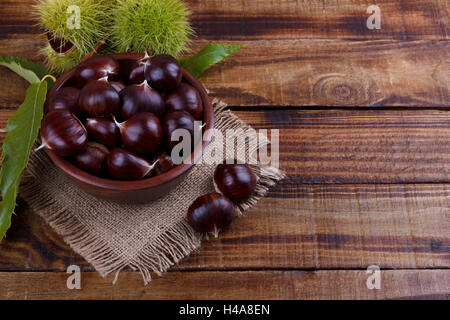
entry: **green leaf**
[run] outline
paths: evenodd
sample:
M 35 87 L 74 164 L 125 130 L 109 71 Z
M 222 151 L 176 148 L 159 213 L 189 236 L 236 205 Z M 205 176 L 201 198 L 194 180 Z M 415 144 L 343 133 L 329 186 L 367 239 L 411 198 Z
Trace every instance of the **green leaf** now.
M 3 142 L 2 149 L 2 164 L 0 172 L 0 190 L 2 197 L 0 204 L 0 242 L 5 235 L 11 223 L 11 217 L 14 211 L 16 204 L 16 199 L 21 176 L 28 162 L 29 155 L 38 135 L 43 115 L 43 108 L 46 97 L 47 89 L 47 82 L 43 80 L 37 83 L 32 83 L 27 90 L 24 102 L 19 107 L 17 111 L 12 115 L 8 121 L 7 128 L 8 132 Z
M 213 65 L 221 61 L 230 55 L 234 53 L 244 46 L 229 45 L 225 44 L 209 43 L 202 50 L 192 57 L 184 58 L 179 59 L 180 64 L 193 75 L 196 77 L 198 77 L 207 69 Z
M 0 53 L 0 65 L 4 66 L 15 72 L 31 83 L 36 83 L 40 82 L 40 79 L 44 77 L 47 73 L 47 71 L 44 67 L 40 65 L 23 58 L 12 56 L 5 56 Z

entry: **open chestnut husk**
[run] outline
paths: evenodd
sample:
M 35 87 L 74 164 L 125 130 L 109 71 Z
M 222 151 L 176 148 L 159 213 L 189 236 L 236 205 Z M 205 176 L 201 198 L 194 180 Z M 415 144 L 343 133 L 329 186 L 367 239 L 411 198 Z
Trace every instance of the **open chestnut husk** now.
M 51 47 L 55 52 L 58 56 L 64 56 L 71 52 L 75 47 L 71 42 L 62 38 L 59 34 L 51 32 L 47 32 L 47 35 L 48 41 Z
M 106 162 L 107 156 L 109 152 L 107 148 L 102 145 L 90 141 L 84 151 L 74 156 L 73 160 L 76 165 L 81 169 L 93 174 L 97 174 L 105 171 L 107 167 Z
M 121 139 L 120 131 L 114 120 L 112 118 L 98 117 L 96 118 L 90 118 L 86 119 L 86 128 L 89 134 L 95 141 L 108 147 L 115 147 L 120 145 Z
M 122 120 L 126 120 L 135 115 L 142 112 L 149 112 L 154 114 L 158 117 L 162 117 L 165 111 L 165 105 L 164 100 L 160 94 L 155 90 L 148 85 L 147 80 L 142 83 L 137 85 L 132 85 L 127 87 L 120 92 L 120 97 L 122 102 L 122 106 L 120 110 L 120 117 Z
M 109 116 L 118 112 L 121 104 L 119 93 L 108 83 L 107 78 L 103 78 L 96 81 L 93 81 L 84 86 L 80 93 L 78 103 L 81 113 L 85 114 L 92 117 Z
M 42 120 L 41 129 L 41 134 L 42 146 L 54 152 L 60 156 L 72 156 L 84 150 L 88 142 L 88 135 L 86 130 L 82 124 L 69 110 L 59 109 L 48 112 Z
M 161 92 L 167 93 L 175 89 L 180 85 L 182 78 L 182 69 L 180 65 L 176 59 L 172 56 L 162 54 L 164 55 L 157 55 L 150 58 L 148 66 L 145 67 L 145 78 L 149 83 L 152 87 Z
M 179 87 L 167 95 L 165 99 L 166 107 L 168 111 L 185 111 L 191 114 L 196 120 L 201 120 L 203 113 L 203 104 L 200 95 L 196 89 L 190 85 L 183 82 Z
M 98 56 L 91 58 L 77 67 L 74 74 L 75 79 L 78 85 L 84 86 L 90 82 L 100 79 L 100 78 L 114 76 L 119 74 L 119 65 L 117 61 L 111 57 L 107 56 Z
M 161 143 L 163 134 L 161 124 L 158 118 L 153 113 L 143 112 L 134 116 L 122 123 L 115 122 L 119 128 L 124 146 L 129 150 L 138 154 L 150 156 L 155 152 Z
M 222 195 L 217 193 L 210 193 L 196 199 L 188 209 L 187 220 L 188 222 L 195 231 L 203 233 L 212 233 L 217 237 L 218 233 L 225 228 L 232 222 L 236 215 L 235 209 L 233 203 L 228 199 Z
M 80 93 L 80 90 L 74 87 L 63 87 L 58 90 L 52 97 L 51 96 L 47 105 L 47 110 L 50 111 L 60 109 L 65 109 L 73 113 L 78 113 L 78 101 Z
M 164 135 L 164 142 L 165 146 L 168 151 L 172 150 L 173 147 L 179 143 L 179 141 L 172 141 L 172 135 L 175 130 L 180 129 L 185 129 L 190 133 L 191 137 L 192 149 L 194 140 L 193 142 L 195 127 L 195 123 L 194 125 L 195 119 L 189 113 L 182 111 L 174 111 L 166 114 L 163 120 L 162 124 Z
M 217 166 L 214 173 L 214 184 L 217 192 L 220 192 L 235 203 L 239 203 L 248 200 L 253 194 L 256 188 L 257 178 L 251 169 L 246 164 L 228 164 L 224 163 Z
M 152 164 L 144 158 L 138 155 L 126 150 L 120 148 L 116 148 L 111 150 L 107 157 L 107 163 L 109 174 L 114 178 L 124 180 L 139 180 L 152 175 L 155 164 Z

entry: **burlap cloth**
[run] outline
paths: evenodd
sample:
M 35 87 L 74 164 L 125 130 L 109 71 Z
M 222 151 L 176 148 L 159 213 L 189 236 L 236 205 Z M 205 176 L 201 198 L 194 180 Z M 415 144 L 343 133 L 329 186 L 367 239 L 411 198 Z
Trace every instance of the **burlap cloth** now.
M 199 196 L 214 191 L 212 179 L 214 169 L 212 165 L 196 164 L 183 181 L 170 193 L 160 199 L 144 205 L 122 205 L 97 199 L 78 189 L 51 161 L 44 152 L 37 152 L 31 156 L 27 172 L 19 194 L 34 211 L 42 217 L 64 240 L 76 252 L 82 256 L 104 277 L 111 273 L 115 273 L 113 284 L 117 281 L 119 273 L 123 268 L 128 267 L 141 273 L 146 285 L 151 279 L 151 271 L 160 274 L 200 247 L 202 235 L 195 232 L 187 223 L 185 218 L 189 205 Z M 273 167 L 254 166 L 252 168 L 259 178 L 255 194 L 249 201 L 240 205 L 238 210 L 241 215 L 265 195 L 268 189 L 283 177 L 283 172 Z M 215 127 L 223 133 L 228 129 L 241 129 L 245 132 L 252 129 L 226 108 L 226 104 L 214 99 Z M 247 150 L 238 149 L 238 158 L 250 152 L 246 143 Z M 217 142 L 212 141 L 208 148 L 212 147 Z

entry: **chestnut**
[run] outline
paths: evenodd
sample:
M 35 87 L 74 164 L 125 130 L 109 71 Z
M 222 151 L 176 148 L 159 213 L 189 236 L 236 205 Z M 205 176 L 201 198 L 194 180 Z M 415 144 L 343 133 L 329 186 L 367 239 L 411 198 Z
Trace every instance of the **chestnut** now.
M 135 180 L 142 179 L 152 174 L 155 164 L 152 164 L 144 158 L 129 151 L 120 148 L 116 148 L 111 150 L 107 157 L 107 165 L 109 173 L 112 177 L 117 179 L 124 180 Z
M 155 90 L 148 85 L 147 80 L 142 83 L 137 85 L 132 85 L 127 87 L 120 92 L 120 97 L 122 102 L 122 106 L 120 112 L 120 117 L 122 120 L 126 120 L 136 114 L 143 112 L 147 112 L 154 113 L 158 117 L 162 117 L 165 111 L 165 105 L 164 100 L 160 94 Z
M 161 143 L 162 139 L 162 129 L 160 121 L 153 113 L 143 112 L 134 116 L 122 123 L 115 122 L 120 130 L 122 141 L 126 149 L 139 154 L 150 156 L 155 152 Z
M 119 74 L 119 65 L 117 61 L 111 57 L 107 56 L 98 56 L 91 58 L 76 68 L 74 75 L 76 82 L 82 87 L 89 83 L 89 82 L 97 80 L 104 77 L 113 76 Z
M 82 124 L 70 111 L 63 109 L 59 109 L 48 112 L 43 119 L 41 126 L 41 132 L 42 146 L 54 152 L 60 156 L 72 156 L 84 150 L 88 141 L 88 135 L 86 130 Z
M 203 103 L 199 93 L 195 88 L 188 84 L 182 83 L 179 87 L 167 95 L 165 99 L 166 107 L 168 111 L 185 111 L 191 114 L 196 120 L 201 120 L 203 113 Z
M 120 97 L 118 92 L 107 82 L 107 77 L 94 81 L 93 81 L 84 86 L 80 93 L 80 96 L 78 102 L 79 108 L 81 113 L 86 114 L 92 117 L 107 116 L 117 113 L 120 108 Z
M 107 148 L 100 144 L 93 142 L 89 142 L 85 150 L 82 152 L 75 155 L 73 159 L 75 164 L 81 169 L 93 174 L 97 174 L 105 171 L 106 167 L 106 159 L 109 152 Z
M 182 78 L 182 69 L 180 65 L 176 59 L 172 56 L 168 55 L 157 55 L 150 58 L 150 63 L 145 69 L 145 78 L 151 86 L 160 92 L 166 93 L 171 91 L 175 89 L 180 85 Z
M 195 231 L 203 233 L 214 233 L 217 238 L 219 232 L 225 228 L 232 222 L 236 215 L 235 209 L 233 203 L 228 199 L 222 195 L 217 193 L 210 193 L 196 199 L 188 209 L 187 220 Z
M 123 83 L 116 81 L 112 81 L 108 83 L 119 93 L 126 87 Z
M 214 173 L 214 184 L 216 188 L 216 191 L 221 193 L 227 197 L 235 203 L 239 203 L 248 200 L 254 193 L 256 186 L 257 178 L 253 171 L 246 164 L 228 164 L 224 163 L 217 166 Z
M 131 67 L 128 73 L 128 83 L 131 84 L 138 84 L 142 83 L 145 79 L 145 73 L 146 67 L 150 65 L 150 57 L 147 52 L 145 52 L 145 56 L 134 63 Z
M 170 154 L 164 151 L 159 153 L 156 157 L 155 174 L 158 175 L 162 174 L 170 170 L 175 167 L 177 165 L 173 163 L 172 158 Z
M 71 42 L 66 40 L 59 35 L 59 34 L 52 32 L 47 32 L 47 35 L 48 41 L 51 47 L 55 52 L 57 55 L 61 57 L 66 55 L 72 51 L 75 47 Z
M 128 83 L 131 84 L 137 84 L 141 83 L 145 80 L 144 71 L 145 66 L 143 64 L 137 63 L 136 64 L 132 69 L 128 77 Z
M 170 151 L 173 147 L 179 143 L 179 141 L 171 141 L 173 132 L 178 129 L 183 129 L 188 130 L 191 135 L 191 143 L 194 137 L 195 123 L 194 125 L 195 120 L 189 113 L 182 111 L 174 111 L 166 114 L 163 120 L 162 124 L 164 135 L 164 142 L 166 149 Z
M 63 87 L 58 90 L 51 98 L 50 96 L 49 102 L 47 106 L 47 110 L 50 111 L 60 109 L 65 109 L 73 113 L 78 113 L 78 101 L 80 90 L 74 87 Z
M 115 122 L 112 118 L 107 118 L 99 117 L 97 118 L 88 118 L 86 121 L 86 128 L 89 134 L 95 141 L 108 147 L 112 147 L 119 146 L 121 139 L 119 127 L 117 126 Z

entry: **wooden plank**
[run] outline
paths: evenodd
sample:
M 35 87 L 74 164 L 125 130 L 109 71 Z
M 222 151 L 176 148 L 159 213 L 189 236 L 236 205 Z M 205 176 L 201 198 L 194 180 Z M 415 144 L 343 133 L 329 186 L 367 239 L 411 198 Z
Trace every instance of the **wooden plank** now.
M 445 183 L 450 182 L 450 115 L 449 111 L 433 110 L 330 110 L 285 110 L 274 112 L 270 110 L 249 112 L 240 110 L 234 112 L 257 129 L 279 129 L 280 159 L 281 167 L 290 174 L 289 179 L 291 183 L 404 183 Z M 3 110 L 0 114 L 0 128 L 4 128 L 8 117 L 12 114 L 13 110 Z
M 330 40 L 301 40 L 283 41 L 282 40 L 245 42 L 246 47 L 225 61 L 209 70 L 201 77 L 201 81 L 211 92 L 211 96 L 222 99 L 234 106 L 270 105 L 295 106 L 402 106 L 406 107 L 425 106 L 450 107 L 450 43 L 446 41 L 352 41 Z
M 220 64 L 210 69 L 201 77 L 201 81 L 211 91 L 211 96 L 225 100 L 228 104 L 236 106 L 279 106 L 378 106 L 435 107 L 446 108 L 450 107 L 450 42 L 444 41 L 376 41 L 313 40 L 275 40 L 271 41 L 253 41 L 237 42 L 248 46 Z M 19 105 L 22 101 L 27 84 L 9 71 L 0 70 L 5 75 L 0 78 L 0 107 L 10 107 Z M 28 40 L 23 43 L 10 40 L 0 40 L 3 53 L 36 59 L 36 51 L 41 40 Z M 192 46 L 194 53 L 207 42 L 198 41 Z
M 251 112 L 239 111 L 234 112 L 257 129 L 279 129 L 280 161 L 281 167 L 291 174 L 288 179 L 295 183 L 401 183 L 450 182 L 450 115 L 449 111 L 429 110 L 374 110 L 305 110 L 255 111 Z
M 450 136 L 450 118 L 448 112 L 436 110 L 302 110 L 284 110 L 280 112 L 267 111 L 237 112 L 239 116 L 257 128 L 280 128 L 281 166 L 290 176 L 270 193 L 270 198 L 264 199 L 249 217 L 241 220 L 222 238 L 208 242 L 200 253 L 194 255 L 180 268 L 216 268 L 220 269 L 249 268 L 360 268 L 375 263 L 390 268 L 424 268 L 449 266 L 449 231 L 447 222 L 450 205 L 450 184 L 389 185 L 385 183 L 428 182 L 448 182 L 450 175 L 450 152 L 447 142 Z M 80 261 L 40 220 L 29 212 L 20 212 L 16 223 L 6 239 L 0 246 L 0 269 L 17 270 L 65 269 L 73 260 Z M 0 124 L 4 127 L 10 110 L 0 112 Z M 363 182 L 381 184 L 369 185 L 354 185 Z M 311 183 L 331 183 L 328 185 L 308 185 Z M 242 252 L 251 252 L 250 256 L 243 256 Z M 347 185 L 333 185 L 336 181 Z
M 375 2 L 381 9 L 381 29 L 369 30 L 366 25 L 367 20 L 370 15 L 366 12 L 371 3 L 363 0 L 340 0 L 324 1 L 320 0 L 298 1 L 256 0 L 210 0 L 206 1 L 186 0 L 188 5 L 192 12 L 191 21 L 199 37 L 210 40 L 277 39 L 322 38 L 383 39 L 448 39 L 448 24 L 449 10 L 448 3 L 444 0 L 404 0 L 400 1 L 390 0 L 379 0 Z M 0 38 L 31 38 L 42 31 L 36 27 L 31 14 L 30 5 L 35 3 L 30 0 L 8 0 L 2 2 L 2 20 L 0 24 Z
M 335 0 L 329 1 L 315 0 L 303 1 L 253 0 L 242 1 L 236 0 L 227 1 L 219 0 L 210 1 L 190 1 L 193 12 L 192 20 L 200 37 L 212 40 L 219 39 L 239 40 L 246 39 L 280 39 L 319 38 L 386 39 L 448 39 L 449 27 L 448 23 L 449 11 L 448 3 L 442 0 L 425 1 L 411 0 L 380 0 L 375 2 L 380 7 L 382 24 L 380 30 L 368 30 L 366 23 L 370 14 L 366 13 L 370 3 L 360 0 Z
M 273 269 L 361 269 L 373 264 L 386 268 L 450 268 L 450 231 L 448 222 L 450 209 L 450 184 L 390 185 L 301 185 L 285 182 L 271 191 L 268 198 L 263 199 L 247 216 L 238 220 L 217 239 L 213 238 L 203 243 L 202 248 L 180 263 L 174 270 L 220 270 Z M 27 207 L 22 204 L 19 208 L 7 237 L 0 245 L 0 269 L 12 271 L 64 270 L 71 264 L 81 265 L 85 271 L 92 269 L 84 260 L 73 252 L 45 223 Z
M 97 273 L 82 273 L 81 290 L 68 290 L 66 284 L 69 274 L 57 272 L 0 273 L 0 299 L 163 299 L 199 299 L 206 300 L 241 299 L 403 299 L 448 299 L 450 295 L 450 270 L 381 270 L 381 289 L 368 290 L 366 283 L 369 276 L 365 270 L 338 270 L 309 272 L 295 271 L 225 272 L 169 272 L 161 278 L 155 278 L 148 286 L 144 286 L 138 273 L 122 272 L 116 286 L 112 286 L 109 281 L 102 279 Z
M 450 184 L 438 184 L 434 182 L 448 182 L 450 175 L 450 150 L 447 142 L 450 136 L 450 118 L 448 112 L 436 110 L 356 110 L 287 110 L 276 112 L 268 111 L 236 112 L 239 116 L 257 128 L 280 128 L 281 166 L 290 176 L 269 195 L 249 217 L 241 220 L 221 240 L 208 242 L 203 250 L 188 260 L 181 268 L 217 268 L 221 269 L 248 268 L 360 268 L 375 263 L 390 268 L 425 268 L 449 266 L 449 231 L 447 222 L 450 205 Z M 65 269 L 73 260 L 80 261 L 38 218 L 27 212 L 19 217 L 8 237 L 0 247 L 0 268 L 6 270 Z M 10 110 L 0 112 L 0 124 L 4 127 Z M 435 184 L 391 185 L 385 183 L 428 182 Z M 336 183 L 350 183 L 346 185 L 307 185 L 311 183 Z M 369 185 L 354 185 L 361 182 L 381 184 Z M 255 253 L 248 257 L 243 252 Z

